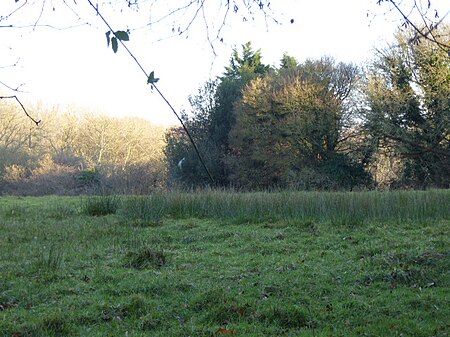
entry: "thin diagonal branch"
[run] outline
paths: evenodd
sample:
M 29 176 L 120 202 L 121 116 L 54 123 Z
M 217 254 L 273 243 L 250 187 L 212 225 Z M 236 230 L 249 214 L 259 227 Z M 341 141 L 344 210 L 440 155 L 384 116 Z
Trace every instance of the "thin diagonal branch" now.
M 152 83 L 153 87 L 169 107 L 176 117 L 182 126 L 184 130 L 188 136 L 190 141 L 193 146 L 196 153 L 210 180 L 212 184 L 216 184 L 209 170 L 206 165 L 200 152 L 195 142 L 185 124 L 176 111 L 167 99 L 155 84 L 156 83 Z M 87 0 L 88 2 L 105 24 L 111 32 L 115 35 L 117 39 L 132 58 L 137 65 L 148 79 L 149 75 L 134 55 L 124 43 L 120 38 L 118 38 L 115 32 L 107 21 L 102 15 L 99 11 L 97 7 L 90 1 L 92 0 Z
M 440 48 L 446 52 L 450 52 L 450 45 L 448 45 L 439 41 L 429 37 L 428 34 L 429 36 L 430 31 L 424 33 L 421 29 L 420 29 L 410 20 L 408 15 L 404 14 L 402 10 L 399 7 L 394 0 L 388 0 L 396 9 L 401 15 L 407 23 L 413 27 L 416 32 L 417 33 L 422 37 L 432 42 L 437 44 Z
M 41 120 L 37 120 L 32 117 L 27 111 L 25 107 L 16 95 L 12 95 L 14 96 L 0 96 L 0 99 L 15 99 L 21 107 L 24 112 L 28 118 L 32 120 L 38 127 L 41 122 Z
M 0 16 L 0 22 L 7 19 L 11 16 L 17 12 L 22 8 L 27 5 L 28 1 L 29 0 L 25 0 L 25 2 L 17 8 L 10 13 L 5 16 Z
M 12 87 L 9 85 L 1 81 L 0 80 L 0 85 L 2 85 L 12 91 L 17 92 L 23 92 L 19 89 L 24 85 L 23 83 L 16 87 L 17 88 Z
M 196 0 L 191 0 L 189 3 L 184 6 L 178 8 L 171 11 L 165 15 L 155 21 L 147 23 L 146 25 L 132 29 L 135 30 L 136 30 L 151 26 L 159 23 L 163 21 L 174 14 L 183 10 L 185 10 L 189 8 L 190 6 L 196 2 L 198 1 Z
M 43 0 L 43 1 L 40 13 L 34 25 L 33 31 L 36 27 L 42 17 L 45 7 L 46 3 L 46 0 Z
M 197 9 L 194 15 L 191 20 L 187 25 L 185 29 L 180 31 L 179 33 L 180 35 L 184 33 L 185 32 L 187 32 L 192 24 L 196 19 L 199 13 L 202 9 L 206 0 L 202 0 Z
M 217 55 L 217 54 L 214 47 L 213 43 L 211 39 L 209 31 L 209 27 L 208 23 L 204 9 L 204 7 L 202 7 L 202 15 L 206 30 L 206 32 L 207 40 L 212 50 L 214 57 L 218 56 Z
M 1 66 L 0 65 L 0 69 L 6 68 L 15 67 L 19 64 L 20 58 L 20 56 L 15 63 L 7 65 Z

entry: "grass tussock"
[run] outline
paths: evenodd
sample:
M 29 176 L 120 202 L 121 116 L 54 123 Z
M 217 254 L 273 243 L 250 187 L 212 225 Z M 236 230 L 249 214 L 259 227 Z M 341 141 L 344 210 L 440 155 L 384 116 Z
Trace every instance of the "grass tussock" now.
M 92 216 L 103 216 L 111 214 L 115 214 L 119 208 L 121 201 L 120 197 L 113 195 L 104 195 L 100 196 L 93 196 L 85 198 L 82 203 L 82 212 L 87 215 Z
M 312 323 L 313 322 L 309 321 L 308 314 L 305 310 L 296 305 L 289 305 L 287 306 L 273 306 L 266 309 L 261 313 L 260 319 L 274 325 L 280 326 L 286 329 L 291 329 L 293 328 L 298 329 L 307 328 L 311 327 Z
M 147 246 L 144 246 L 135 251 L 128 252 L 125 258 L 126 262 L 124 264 L 125 267 L 130 267 L 138 269 L 153 268 L 160 268 L 165 265 L 167 260 L 166 255 L 162 250 L 155 250 Z
M 35 263 L 35 269 L 41 272 L 55 272 L 61 269 L 64 261 L 64 253 L 63 249 L 55 244 L 51 244 L 50 246 L 44 246 L 41 248 Z
M 60 201 L 49 207 L 47 211 L 47 216 L 52 219 L 59 220 L 69 219 L 77 214 L 78 210 L 74 205 L 64 203 L 64 202 Z
M 153 196 L 143 196 L 127 198 L 124 202 L 123 206 L 121 209 L 120 213 L 125 222 L 130 225 L 136 227 L 142 227 L 157 226 L 161 222 L 164 211 L 166 206 L 163 201 L 157 194 Z

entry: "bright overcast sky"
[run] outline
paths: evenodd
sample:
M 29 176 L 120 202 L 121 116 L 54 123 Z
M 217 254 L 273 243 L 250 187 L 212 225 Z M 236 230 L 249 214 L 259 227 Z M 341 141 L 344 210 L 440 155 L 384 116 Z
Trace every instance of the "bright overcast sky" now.
M 187 96 L 196 93 L 198 87 L 208 79 L 221 74 L 228 63 L 233 46 L 239 46 L 251 40 L 254 48 L 262 50 L 263 60 L 266 64 L 278 65 L 284 51 L 302 61 L 308 58 L 319 58 L 324 55 L 332 56 L 338 61 L 361 63 L 371 57 L 373 47 L 381 45 L 390 38 L 398 22 L 387 16 L 367 17 L 368 11 L 382 13 L 374 0 L 274 0 L 272 6 L 273 13 L 283 24 L 277 25 L 269 21 L 267 28 L 263 20 L 243 22 L 241 17 L 230 14 L 230 20 L 223 33 L 224 43 L 215 42 L 216 57 L 207 41 L 203 22 L 200 20 L 192 26 L 187 38 L 184 36 L 160 40 L 170 34 L 172 21 L 168 19 L 166 23 L 132 31 L 127 45 L 148 72 L 153 70 L 160 79 L 158 87 L 178 111 L 183 108 L 188 109 Z M 36 27 L 20 28 L 0 28 L 0 81 L 12 87 L 24 84 L 21 88 L 25 93 L 17 94 L 30 105 L 38 101 L 47 106 L 72 104 L 86 110 L 96 111 L 116 116 L 140 116 L 161 124 L 175 124 L 176 120 L 161 98 L 146 85 L 146 77 L 120 45 L 117 55 L 107 48 L 105 34 L 107 28 L 85 0 L 65 0 L 77 12 L 78 18 L 59 0 L 47 1 L 47 6 Z M 112 11 L 107 5 L 98 7 L 116 31 L 136 27 L 164 14 L 172 1 L 165 1 L 161 7 L 154 6 L 151 19 L 147 8 L 143 7 L 137 14 L 118 10 Z M 16 26 L 34 24 L 39 16 L 41 6 L 30 5 L 10 17 L 8 21 L 0 21 L 0 26 L 10 24 Z M 6 15 L 16 6 L 25 1 L 1 0 L 0 16 Z M 44 26 L 48 24 L 60 28 L 75 25 L 82 25 L 75 28 L 60 30 Z M 12 93 L 3 86 L 0 91 L 3 95 Z M 6 67 L 16 63 L 15 67 Z

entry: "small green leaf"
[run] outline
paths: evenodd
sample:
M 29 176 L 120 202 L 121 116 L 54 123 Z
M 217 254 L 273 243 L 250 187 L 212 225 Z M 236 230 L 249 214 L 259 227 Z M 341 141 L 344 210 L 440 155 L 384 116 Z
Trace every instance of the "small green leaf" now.
M 155 78 L 154 75 L 154 71 L 152 71 L 148 77 L 147 84 L 153 84 L 159 81 L 159 78 Z
M 111 31 L 107 31 L 109 32 L 106 32 L 107 44 L 108 48 L 110 44 L 110 35 Z
M 147 84 L 149 84 L 153 83 L 154 79 L 154 71 L 152 71 L 149 76 L 147 82 Z
M 111 40 L 112 50 L 113 48 L 114 53 L 116 53 L 118 49 L 118 42 L 116 38 L 117 37 L 112 37 Z
M 117 31 L 113 34 L 117 37 L 118 40 L 123 41 L 129 41 L 129 34 L 125 31 Z

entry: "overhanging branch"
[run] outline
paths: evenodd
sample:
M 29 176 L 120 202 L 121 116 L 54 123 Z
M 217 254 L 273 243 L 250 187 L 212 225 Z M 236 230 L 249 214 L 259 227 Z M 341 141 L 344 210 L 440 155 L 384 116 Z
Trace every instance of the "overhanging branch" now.
M 441 20 L 436 24 L 431 27 L 425 32 L 413 23 L 409 17 L 409 15 L 404 13 L 402 10 L 394 0 L 386 0 L 394 6 L 394 7 L 400 14 L 408 25 L 410 25 L 416 32 L 416 36 L 413 41 L 418 39 L 420 37 L 425 38 L 425 39 L 434 43 L 440 48 L 450 55 L 450 45 L 442 42 L 435 38 L 434 39 L 433 30 L 437 28 L 437 27 L 449 13 L 448 11 Z M 420 16 L 424 19 L 423 13 L 419 10 Z M 418 6 L 415 3 L 413 8 Z M 382 2 L 381 0 L 377 2 L 380 4 Z
M 28 118 L 32 120 L 38 127 L 41 122 L 41 120 L 37 120 L 32 117 L 27 111 L 25 107 L 22 103 L 17 96 L 13 95 L 14 96 L 0 96 L 0 99 L 15 99 L 21 107 L 24 112 Z
M 156 81 L 151 83 L 152 86 L 157 92 L 160 96 L 165 102 L 174 114 L 182 126 L 184 130 L 187 134 L 191 143 L 192 144 L 197 155 L 212 184 L 216 184 L 209 170 L 206 165 L 200 152 L 197 146 L 185 124 L 176 111 L 167 99 L 162 93 L 156 85 Z M 118 37 L 116 32 L 102 15 L 99 11 L 97 6 L 92 3 L 91 0 L 87 0 L 91 7 L 95 10 L 97 14 L 105 24 L 112 33 L 116 36 L 117 40 L 132 58 L 137 65 L 140 69 L 145 75 L 147 80 L 148 80 L 150 76 L 137 59 L 134 55 L 124 43 L 121 38 Z

